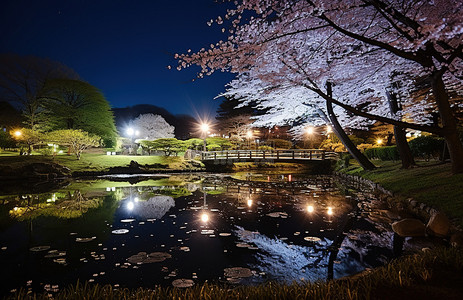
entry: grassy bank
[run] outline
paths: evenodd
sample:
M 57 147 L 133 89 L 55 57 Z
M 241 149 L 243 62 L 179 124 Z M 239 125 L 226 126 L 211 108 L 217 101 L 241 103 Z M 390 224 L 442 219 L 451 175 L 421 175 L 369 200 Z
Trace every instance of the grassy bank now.
M 463 299 L 463 275 L 461 271 L 463 267 L 463 253 L 455 249 L 440 248 L 401 258 L 386 266 L 375 269 L 356 277 L 326 282 L 320 282 L 301 284 L 285 284 L 269 283 L 257 286 L 233 286 L 209 284 L 198 285 L 185 289 L 158 287 L 151 289 L 142 288 L 136 289 L 116 289 L 109 285 L 104 286 L 84 284 L 79 284 L 62 290 L 52 298 L 57 299 L 215 299 L 366 299 L 402 299 L 406 298 L 415 299 Z M 23 289 L 11 295 L 10 299 L 49 299 L 48 293 L 40 294 L 29 294 Z
M 134 160 L 141 165 L 153 165 L 158 164 L 164 169 L 181 170 L 183 167 L 184 161 L 183 157 L 177 156 L 168 157 L 162 156 L 136 156 L 122 155 L 110 156 L 100 153 L 84 153 L 79 161 L 76 159 L 75 155 L 70 155 L 62 154 L 55 157 L 39 155 L 20 156 L 16 153 L 4 153 L 0 157 L 0 167 L 5 166 L 10 166 L 13 168 L 19 168 L 24 165 L 36 162 L 54 162 L 67 167 L 73 172 L 94 171 L 99 172 L 107 170 L 112 167 L 124 167 L 129 165 L 130 161 Z
M 352 165 L 338 171 L 353 175 L 357 175 L 378 183 L 387 189 L 393 192 L 400 198 L 405 199 L 411 197 L 416 200 L 427 204 L 446 213 L 449 217 L 454 218 L 457 223 L 463 225 L 463 174 L 452 175 L 450 164 L 441 164 L 434 162 L 419 162 L 417 167 L 405 170 L 400 168 L 401 164 L 398 162 L 384 161 L 373 161 L 378 168 L 372 171 L 365 171 L 351 160 Z

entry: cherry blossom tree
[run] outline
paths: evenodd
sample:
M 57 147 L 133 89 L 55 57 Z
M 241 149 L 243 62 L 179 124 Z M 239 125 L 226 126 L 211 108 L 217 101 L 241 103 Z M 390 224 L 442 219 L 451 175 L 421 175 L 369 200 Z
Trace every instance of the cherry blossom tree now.
M 229 10 L 225 16 L 212 21 L 220 25 L 230 24 L 228 40 L 219 42 L 197 52 L 178 56 L 180 69 L 196 64 L 202 67 L 200 76 L 209 75 L 218 70 L 241 73 L 248 72 L 250 78 L 258 78 L 277 87 L 281 81 L 304 87 L 326 102 L 337 105 L 355 115 L 392 124 L 397 126 L 430 132 L 443 136 L 447 143 L 454 173 L 463 172 L 463 147 L 458 135 L 456 119 L 449 95 L 450 89 L 463 78 L 463 2 L 448 0 L 421 1 L 387 0 L 294 0 L 248 0 L 235 2 L 235 8 Z M 416 109 L 413 120 L 406 119 L 404 113 L 398 112 L 394 115 L 386 110 L 387 92 L 392 74 L 398 74 L 404 78 L 425 77 L 429 79 L 433 97 L 431 105 L 437 107 L 441 126 L 426 125 L 427 114 L 421 112 L 425 103 L 405 105 L 412 111 Z M 409 81 L 394 92 L 406 96 L 413 81 Z M 333 93 L 329 96 L 326 87 L 328 82 L 334 83 Z
M 132 126 L 137 129 L 139 133 L 138 138 L 148 140 L 153 140 L 161 138 L 173 138 L 175 127 L 167 123 L 163 117 L 159 115 L 149 114 L 141 114 L 132 122 Z

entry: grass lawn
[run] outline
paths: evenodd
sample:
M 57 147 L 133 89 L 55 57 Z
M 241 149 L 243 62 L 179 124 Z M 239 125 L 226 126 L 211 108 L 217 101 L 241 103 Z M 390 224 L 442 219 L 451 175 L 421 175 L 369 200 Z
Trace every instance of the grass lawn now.
M 352 165 L 348 168 L 339 171 L 353 175 L 358 175 L 378 183 L 401 198 L 407 198 L 411 197 L 420 202 L 425 203 L 442 211 L 463 226 L 463 174 L 452 175 L 450 163 L 440 164 L 437 162 L 418 162 L 418 166 L 414 168 L 405 170 L 400 168 L 401 166 L 400 162 L 382 161 L 373 161 L 378 168 L 372 171 L 365 171 L 355 162 L 351 161 Z
M 124 166 L 128 166 L 131 160 L 137 161 L 140 165 L 150 164 L 163 164 L 168 165 L 168 169 L 180 169 L 184 159 L 180 156 L 164 157 L 166 156 L 133 156 L 123 155 L 109 156 L 105 154 L 97 153 L 83 153 L 80 160 L 77 160 L 75 155 L 71 155 L 69 156 L 65 154 L 58 155 L 54 158 L 50 156 L 37 155 L 23 156 L 19 156 L 17 152 L 0 152 L 0 167 L 7 165 L 15 168 L 27 164 L 35 162 L 55 162 L 67 167 L 73 171 L 104 171 L 111 167 Z

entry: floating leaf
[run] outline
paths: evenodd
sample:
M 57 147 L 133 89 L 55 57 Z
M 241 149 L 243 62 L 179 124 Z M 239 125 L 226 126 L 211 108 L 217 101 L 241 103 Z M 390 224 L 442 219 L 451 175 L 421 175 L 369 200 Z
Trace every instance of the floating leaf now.
M 321 239 L 317 237 L 307 236 L 309 237 L 304 237 L 304 240 L 311 242 L 317 242 L 321 241 Z
M 30 251 L 35 252 L 45 251 L 50 249 L 50 246 L 35 246 L 37 247 L 33 247 L 29 249 Z
M 164 252 L 155 252 L 148 254 L 145 252 L 140 252 L 137 254 L 132 256 L 127 259 L 128 262 L 134 264 L 139 264 L 150 263 L 161 262 L 167 259 L 173 257 L 169 254 Z
M 88 238 L 76 238 L 76 242 L 89 242 L 94 240 L 95 239 L 97 238 L 95 237 L 92 237 Z
M 125 234 L 129 232 L 129 230 L 127 229 L 115 229 L 117 230 L 113 230 L 112 233 L 115 234 Z
M 250 277 L 252 276 L 252 272 L 250 269 L 241 267 L 231 267 L 233 268 L 228 268 L 224 269 L 224 276 L 234 278 L 243 278 Z
M 124 219 L 120 220 L 120 222 L 125 223 L 130 223 L 136 220 L 134 219 Z

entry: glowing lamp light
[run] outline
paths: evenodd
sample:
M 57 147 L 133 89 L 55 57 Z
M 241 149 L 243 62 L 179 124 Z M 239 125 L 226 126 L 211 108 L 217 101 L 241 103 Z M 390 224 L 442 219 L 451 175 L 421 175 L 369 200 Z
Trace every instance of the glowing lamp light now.
M 133 128 L 128 128 L 126 131 L 126 133 L 130 136 L 134 135 L 135 132 Z
M 252 199 L 248 199 L 247 202 L 247 206 L 250 207 L 252 206 L 253 202 L 253 200 Z
M 134 199 L 135 202 L 138 202 L 139 200 L 138 196 L 137 198 L 136 196 Z
M 309 126 L 306 130 L 307 134 L 311 135 L 312 134 L 314 133 L 314 128 L 310 126 L 310 128 Z
M 247 136 L 248 138 L 252 138 L 253 136 L 253 135 L 252 131 L 247 131 Z
M 14 136 L 16 137 L 20 137 L 22 135 L 21 131 L 18 130 L 14 132 Z
M 209 130 L 209 125 L 206 123 L 202 123 L 201 126 L 201 131 L 205 133 L 207 133 Z
M 205 223 L 209 221 L 209 217 L 207 213 L 204 212 L 201 216 L 201 221 Z
M 380 145 L 383 143 L 383 140 L 379 138 L 378 138 L 376 142 L 379 146 Z
M 326 131 L 327 133 L 331 133 L 332 131 L 332 127 L 331 126 L 327 126 Z
M 312 205 L 308 205 L 307 210 L 309 213 L 313 213 L 314 211 L 314 206 Z
M 327 215 L 328 214 L 329 215 L 333 215 L 333 211 L 332 207 L 328 207 Z
M 127 204 L 127 208 L 130 212 L 131 211 L 134 209 L 134 203 L 132 202 L 128 202 Z

